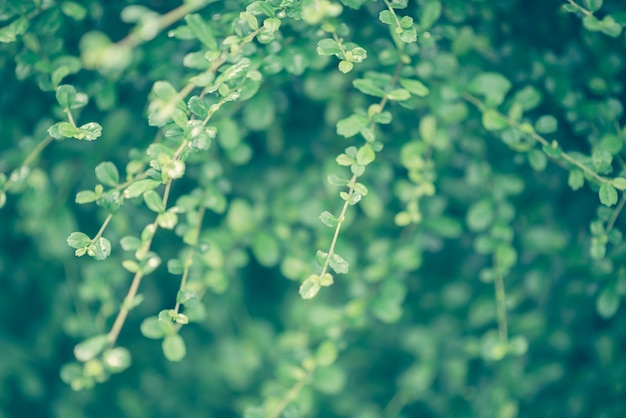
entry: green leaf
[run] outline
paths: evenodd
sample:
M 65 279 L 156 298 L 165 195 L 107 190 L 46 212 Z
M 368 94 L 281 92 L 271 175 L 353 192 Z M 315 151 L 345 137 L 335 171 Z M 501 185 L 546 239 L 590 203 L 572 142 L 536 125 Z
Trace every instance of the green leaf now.
M 426 97 L 429 93 L 429 89 L 421 81 L 404 78 L 400 78 L 399 81 L 400 85 L 410 92 L 410 93 L 415 95 L 419 97 Z
M 615 38 L 619 37 L 622 31 L 622 26 L 614 20 L 614 18 L 610 15 L 606 15 L 600 22 L 600 30 L 605 34 L 611 37 Z
M 482 231 L 486 229 L 492 224 L 495 215 L 492 200 L 483 199 L 471 205 L 467 213 L 466 220 L 468 228 L 473 231 L 476 232 Z
M 161 182 L 155 180 L 147 179 L 142 179 L 144 180 L 139 180 L 133 183 L 127 187 L 124 191 L 124 197 L 128 198 L 132 198 L 137 197 L 149 190 L 153 190 L 161 184 Z
M 173 275 L 179 275 L 183 274 L 184 270 L 184 264 L 178 259 L 172 259 L 167 262 L 167 268 L 169 273 Z
M 318 346 L 315 356 L 317 361 L 317 364 L 321 366 L 328 366 L 334 363 L 338 356 L 339 351 L 336 342 L 332 340 L 326 340 Z
M 166 211 L 168 212 L 163 212 L 158 215 L 156 220 L 158 224 L 161 228 L 171 230 L 176 226 L 178 222 L 178 218 L 177 214 L 171 211 Z
M 404 89 L 394 89 L 386 94 L 386 96 L 389 100 L 396 101 L 404 101 L 409 99 L 410 97 L 410 93 L 408 90 Z
M 353 63 L 349 61 L 342 60 L 341 62 L 340 60 L 338 67 L 341 72 L 345 74 L 349 72 L 353 69 Z
M 386 93 L 382 89 L 376 86 L 373 80 L 367 79 L 354 79 L 353 82 L 353 86 L 360 91 L 365 94 L 377 97 L 384 97 Z
M 113 373 L 119 373 L 125 370 L 130 367 L 131 363 L 131 357 L 130 352 L 126 349 L 122 347 L 117 347 L 107 350 L 103 354 L 103 361 L 107 370 Z
M 583 0 L 585 6 L 590 12 L 594 12 L 598 10 L 602 7 L 603 1 L 604 0 Z
M 73 232 L 68 236 L 67 241 L 68 246 L 72 248 L 77 249 L 85 247 L 91 243 L 91 238 L 85 234 L 81 232 Z
M 96 166 L 95 171 L 96 178 L 102 183 L 109 186 L 114 187 L 119 184 L 119 173 L 115 165 L 111 162 L 105 161 Z
M 78 344 L 74 348 L 74 354 L 77 360 L 84 362 L 88 361 L 94 358 L 100 354 L 106 347 L 108 343 L 108 339 L 106 334 L 101 334 L 92 337 Z
M 78 3 L 69 1 L 66 1 L 61 4 L 61 9 L 64 14 L 69 17 L 77 21 L 82 21 L 85 17 L 87 13 L 87 9 L 82 5 Z
M 281 25 L 281 21 L 280 19 L 271 17 L 272 18 L 265 19 L 263 22 L 263 26 L 268 32 L 273 33 L 278 31 Z
M 569 172 L 568 179 L 568 184 L 574 191 L 580 189 L 584 184 L 584 175 L 582 171 L 582 170 L 577 169 L 573 169 Z
M 557 120 L 554 116 L 550 115 L 543 115 L 536 121 L 535 126 L 536 131 L 542 134 L 547 134 L 555 132 L 558 128 L 558 124 Z
M 123 250 L 126 251 L 135 251 L 141 245 L 141 241 L 138 237 L 127 235 L 129 236 L 125 236 L 120 239 L 120 244 Z
M 583 25 L 587 30 L 595 32 L 600 31 L 601 27 L 600 22 L 597 18 L 591 15 L 586 15 L 583 19 Z
M 188 102 L 188 107 L 191 112 L 195 114 L 198 118 L 203 119 L 207 117 L 209 110 L 209 106 L 207 102 L 203 99 L 197 96 L 192 96 Z
M 614 186 L 608 183 L 602 183 L 599 190 L 599 194 L 600 202 L 604 205 L 609 207 L 617 203 L 618 199 L 618 195 L 617 191 Z
M 97 199 L 97 196 L 95 192 L 90 190 L 85 190 L 77 193 L 75 200 L 75 202 L 79 204 L 83 204 L 93 202 Z
M 78 134 L 79 130 L 67 122 L 58 122 L 50 127 L 48 130 L 48 134 L 52 137 L 56 139 L 71 138 Z
M 9 43 L 13 42 L 17 40 L 17 36 L 21 35 L 27 31 L 29 24 L 29 19 L 23 16 L 17 19 L 11 23 L 7 26 L 0 28 L 0 42 L 5 43 Z
M 111 244 L 109 240 L 103 237 L 100 237 L 90 246 L 87 252 L 88 255 L 99 261 L 106 260 L 111 252 Z
M 616 189 L 621 190 L 626 190 L 626 178 L 622 177 L 616 177 L 618 178 L 614 178 L 611 183 Z
M 189 14 L 184 18 L 193 35 L 201 42 L 207 47 L 211 50 L 217 50 L 218 46 L 217 41 L 214 35 L 210 25 L 207 24 L 199 14 Z
M 356 163 L 362 166 L 366 166 L 375 160 L 375 154 L 371 145 L 369 143 L 360 147 L 358 151 L 356 157 Z
M 327 211 L 325 211 L 320 214 L 319 218 L 322 222 L 325 225 L 331 228 L 335 228 L 338 224 L 338 218 L 334 216 L 334 215 Z
M 60 106 L 64 108 L 64 109 L 68 109 L 72 107 L 76 99 L 77 93 L 75 89 L 72 85 L 62 85 L 57 88 L 56 93 L 56 99 Z
M 524 111 L 532 110 L 540 104 L 542 100 L 542 96 L 540 92 L 535 88 L 531 86 L 527 86 L 515 93 L 514 101 L 522 106 Z
M 281 250 L 279 241 L 274 235 L 266 231 L 259 231 L 255 236 L 252 245 L 252 251 L 260 265 L 267 267 L 273 267 L 280 261 L 281 255 Z
M 317 53 L 320 55 L 337 55 L 341 54 L 341 50 L 338 44 L 334 39 L 330 38 L 325 38 L 318 41 L 317 48 Z
M 506 118 L 497 111 L 492 109 L 488 109 L 483 112 L 482 117 L 482 123 L 485 128 L 490 131 L 498 131 L 508 128 L 509 124 Z
M 384 10 L 379 13 L 379 20 L 383 23 L 389 25 L 395 26 L 395 24 L 396 24 L 394 15 L 388 10 Z
M 442 9 L 442 5 L 440 1 L 429 1 L 420 8 L 420 28 L 424 31 L 428 30 L 439 18 L 441 14 Z
M 528 160 L 532 168 L 536 171 L 542 171 L 546 168 L 547 164 L 547 157 L 545 153 L 539 150 L 533 148 L 528 154 Z
M 337 133 L 345 137 L 351 137 L 359 133 L 362 129 L 366 127 L 368 123 L 368 119 L 366 116 L 358 114 L 354 114 L 342 120 L 337 123 Z
M 321 287 L 320 280 L 319 276 L 315 275 L 311 275 L 302 283 L 299 289 L 299 293 L 302 298 L 306 300 L 314 298 L 318 293 Z
M 478 75 L 474 78 L 468 87 L 471 93 L 484 95 L 489 105 L 497 106 L 501 104 L 512 85 L 510 81 L 506 77 L 499 73 L 491 72 L 486 72 Z
M 147 190 L 143 195 L 143 199 L 150 210 L 157 213 L 163 213 L 165 210 L 165 206 L 164 206 L 162 197 L 158 193 L 153 190 Z
M 164 355 L 169 361 L 173 362 L 177 362 L 182 360 L 186 355 L 186 346 L 184 341 L 182 337 L 178 334 L 173 334 L 165 337 L 162 343 L 162 348 Z
M 346 186 L 349 184 L 349 180 L 338 176 L 334 174 L 330 174 L 327 179 L 330 184 L 336 186 Z
M 332 254 L 332 255 L 329 260 L 329 264 L 332 269 L 338 274 L 347 274 L 349 271 L 349 264 L 340 256 L 336 254 Z
M 620 298 L 617 294 L 614 288 L 608 287 L 601 292 L 596 301 L 596 310 L 603 318 L 608 319 L 614 316 L 618 309 L 620 304 Z
M 321 286 L 327 287 L 332 285 L 334 281 L 333 276 L 329 273 L 325 273 L 319 278 L 319 282 Z

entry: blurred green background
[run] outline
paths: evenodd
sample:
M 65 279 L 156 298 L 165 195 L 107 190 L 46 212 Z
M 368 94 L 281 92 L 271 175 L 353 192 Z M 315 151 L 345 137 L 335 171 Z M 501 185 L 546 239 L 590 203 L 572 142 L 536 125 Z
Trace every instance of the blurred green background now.
M 502 87 L 494 84 L 501 77 L 510 84 L 491 107 L 532 127 L 595 172 L 611 178 L 623 175 L 626 36 L 626 9 L 622 1 L 581 1 L 578 8 L 569 1 L 461 0 L 391 2 L 399 16 L 414 17 L 418 41 L 404 45 L 377 16 L 388 7 L 382 1 L 342 1 L 342 14 L 321 20 L 348 25 L 345 39 L 366 48 L 369 57 L 349 74 L 339 73 L 336 58 L 317 55 L 316 44 L 324 35 L 319 24 L 299 20 L 300 10 L 330 5 L 327 1 L 264 2 L 289 11 L 274 42 L 253 44 L 245 53 L 264 77 L 259 92 L 248 101 L 234 103 L 216 115 L 217 137 L 209 150 L 190 157 L 185 177 L 173 183 L 171 203 L 199 189 L 223 201 L 206 214 L 202 231 L 205 292 L 201 320 L 180 330 L 188 348 L 185 360 L 173 364 L 163 357 L 160 342 L 141 336 L 140 322 L 175 303 L 180 277 L 169 274 L 164 264 L 142 282 L 143 303 L 131 312 L 117 343 L 132 353 L 132 367 L 89 390 L 74 391 L 60 379 L 61 366 L 73 360 L 73 346 L 86 337 L 107 332 L 133 277 L 120 264 L 127 257 L 118 242 L 124 235 L 137 234 L 154 218 L 139 199 L 125 203 L 104 234 L 113 244 L 112 256 L 104 262 L 75 257 L 65 238 L 75 230 L 95 235 L 108 213 L 101 206 L 75 204 L 75 194 L 98 183 L 93 170 L 102 161 L 112 161 L 121 172 L 164 132 L 148 124 L 146 111 L 153 83 L 164 79 L 180 90 L 199 69 L 183 64 L 188 53 L 204 51 L 201 42 L 169 32 L 185 24 L 183 19 L 133 48 L 131 60 L 123 70 L 97 71 L 85 67 L 85 34 L 99 30 L 115 43 L 139 26 L 151 10 L 160 17 L 181 4 L 156 0 L 71 2 L 0 0 L 0 172 L 14 178 L 0 215 L 0 417 L 264 417 L 263 407 L 286 399 L 282 417 L 626 417 L 626 319 L 621 301 L 626 293 L 626 246 L 622 241 L 624 196 L 610 208 L 598 202 L 598 183 L 561 159 L 555 162 L 516 129 L 490 130 L 471 97 L 488 102 Z M 334 159 L 349 146 L 361 146 L 362 138 L 337 136 L 336 122 L 379 101 L 352 87 L 353 78 L 393 76 L 400 44 L 409 60 L 401 76 L 421 80 L 431 93 L 388 105 L 393 121 L 378 127 L 378 139 L 384 146 L 359 180 L 370 190 L 360 203 L 349 209 L 336 249 L 350 264 L 350 271 L 310 302 L 298 296 L 299 281 L 320 270 L 315 261 L 316 250 L 328 251 L 333 231 L 318 221 L 321 211 L 340 212 L 339 189 L 326 183 L 328 174 L 349 175 Z M 64 82 L 89 95 L 90 103 L 74 116 L 82 123 L 97 121 L 104 128 L 98 141 L 54 140 L 26 171 L 13 171 L 64 115 L 54 98 L 54 70 L 68 67 Z M 220 41 L 241 26 L 239 15 L 251 1 L 195 2 Z M 182 231 L 159 230 L 152 248 L 164 261 L 180 256 Z M 493 277 L 502 274 L 506 293 L 508 344 L 501 345 Z M 396 215 L 418 203 L 421 222 L 398 226 Z M 23 17 L 30 24 L 13 39 L 7 27 Z M 324 363 L 308 375 L 303 365 L 312 356 Z M 434 196 L 419 192 L 425 183 L 434 185 Z

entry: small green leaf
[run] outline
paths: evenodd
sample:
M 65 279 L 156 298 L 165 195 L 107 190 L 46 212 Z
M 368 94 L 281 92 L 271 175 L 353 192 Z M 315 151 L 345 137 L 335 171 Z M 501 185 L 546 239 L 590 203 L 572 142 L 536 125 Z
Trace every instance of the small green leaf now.
M 315 356 L 317 361 L 317 364 L 321 366 L 328 366 L 334 363 L 338 356 L 339 351 L 336 342 L 332 340 L 326 340 L 317 348 Z
M 108 343 L 108 339 L 106 334 L 101 334 L 90 338 L 78 344 L 74 348 L 74 354 L 77 360 L 84 362 L 88 361 L 94 358 L 100 354 L 106 347 Z
M 123 250 L 126 251 L 133 251 L 137 249 L 141 245 L 141 241 L 137 237 L 128 235 L 130 236 L 125 236 L 120 239 L 120 244 Z
M 320 214 L 319 218 L 322 222 L 325 225 L 331 228 L 335 228 L 338 224 L 338 218 L 334 216 L 334 215 L 327 211 L 325 211 Z
M 56 139 L 71 138 L 75 136 L 78 132 L 78 129 L 73 126 L 67 122 L 57 122 L 48 129 L 48 134 L 52 137 Z
M 173 275 L 179 275 L 183 274 L 184 270 L 184 265 L 180 260 L 176 259 L 172 259 L 167 262 L 167 268 L 169 273 Z
M 88 249 L 87 254 L 100 262 L 107 259 L 111 252 L 111 244 L 109 240 L 103 237 L 99 237 Z
M 351 137 L 359 133 L 362 129 L 366 127 L 368 123 L 368 118 L 364 115 L 354 114 L 341 120 L 337 123 L 337 133 L 345 137 Z
M 343 60 L 341 62 L 340 60 L 338 67 L 341 72 L 345 74 L 349 72 L 353 69 L 353 63 L 349 61 Z
M 132 273 L 135 273 L 139 271 L 140 267 L 138 263 L 136 261 L 132 260 L 125 260 L 123 261 L 122 262 L 122 267 L 126 270 Z
M 70 1 L 66 1 L 61 4 L 61 9 L 64 14 L 69 17 L 77 21 L 82 21 L 85 17 L 87 13 L 87 9 L 82 5 L 78 3 Z
M 522 89 L 516 92 L 514 99 L 515 102 L 520 104 L 524 111 L 531 110 L 536 107 L 540 104 L 542 100 L 542 96 L 540 92 L 535 88 L 531 86 L 527 86 Z
M 281 25 L 281 21 L 280 19 L 271 17 L 272 18 L 265 19 L 263 22 L 263 26 L 268 32 L 273 33 L 278 31 Z
M 203 99 L 197 96 L 192 96 L 188 102 L 188 107 L 191 112 L 195 114 L 198 118 L 203 119 L 207 117 L 209 110 L 209 106 L 207 102 Z
M 369 143 L 360 147 L 356 156 L 356 163 L 362 166 L 365 166 L 369 164 L 374 161 L 375 157 L 375 153 L 372 147 Z
M 319 280 L 320 285 L 326 287 L 330 286 L 332 285 L 334 281 L 333 276 L 329 273 L 323 273 L 325 274 L 321 276 Z
M 600 22 L 600 30 L 605 34 L 611 37 L 615 38 L 619 37 L 622 32 L 622 26 L 618 23 L 615 20 L 611 15 L 606 15 Z
M 330 184 L 336 186 L 346 186 L 349 184 L 349 180 L 336 175 L 334 174 L 330 174 L 327 179 Z
M 147 190 L 143 195 L 143 199 L 150 210 L 157 213 L 161 213 L 165 211 L 165 206 L 164 206 L 162 197 L 158 193 L 153 190 Z
M 64 108 L 64 109 L 68 109 L 72 107 L 75 101 L 77 94 L 75 89 L 72 85 L 62 85 L 57 88 L 56 93 L 56 99 L 60 106 Z
M 415 95 L 419 97 L 423 97 L 429 95 L 429 89 L 421 81 L 404 78 L 400 78 L 399 81 L 400 85 L 410 92 L 410 93 Z
M 621 190 L 626 190 L 626 178 L 622 177 L 616 177 L 618 178 L 614 178 L 611 183 L 616 189 Z
M 347 274 L 349 271 L 349 264 L 340 256 L 336 254 L 332 254 L 332 255 L 329 260 L 329 264 L 332 269 L 338 274 Z
M 79 192 L 78 192 L 75 199 L 75 202 L 79 204 L 83 204 L 93 202 L 97 199 L 97 196 L 95 192 L 90 190 L 84 190 Z
M 252 251 L 259 264 L 266 267 L 273 267 L 280 261 L 281 255 L 281 247 L 277 238 L 271 233 L 261 230 L 255 236 L 252 245 Z
M 125 370 L 130 367 L 131 361 L 131 357 L 130 352 L 126 349 L 122 347 L 117 347 L 107 350 L 103 354 L 103 361 L 107 370 L 113 373 L 119 373 Z
M 119 173 L 115 165 L 111 162 L 105 161 L 96 166 L 95 170 L 96 178 L 102 183 L 109 186 L 114 187 L 119 184 Z
M 562 151 L 558 142 L 554 141 L 553 140 L 550 144 L 542 146 L 542 149 L 546 154 L 549 157 L 557 159 L 561 157 Z
M 536 149 L 532 149 L 528 154 L 528 161 L 532 168 L 536 171 L 542 171 L 546 168 L 547 164 L 547 157 L 545 153 Z
M 618 309 L 620 304 L 620 298 L 612 287 L 606 287 L 600 294 L 596 301 L 596 310 L 603 318 L 608 319 L 614 316 Z
M 386 96 L 389 100 L 398 101 L 404 101 L 409 99 L 410 97 L 410 93 L 408 90 L 404 89 L 394 89 L 386 94 Z
M 428 30 L 439 18 L 441 14 L 442 9 L 442 5 L 440 1 L 429 1 L 420 8 L 420 28 L 424 31 Z
M 337 55 L 341 54 L 341 50 L 337 42 L 333 39 L 329 38 L 325 38 L 320 40 L 317 45 L 317 53 L 320 55 Z
M 140 326 L 140 330 L 143 335 L 147 338 L 154 339 L 162 339 L 165 335 L 164 328 L 159 320 L 156 316 L 151 316 L 143 320 Z
M 168 212 L 163 212 L 158 215 L 156 220 L 158 225 L 164 229 L 172 230 L 176 226 L 178 222 L 178 218 L 177 214 L 171 211 L 166 211 Z
M 574 191 L 580 189 L 584 184 L 584 175 L 582 171 L 578 169 L 573 169 L 569 172 L 568 179 L 568 184 Z
M 367 79 L 355 79 L 353 82 L 353 86 L 360 91 L 365 94 L 377 97 L 384 97 L 386 93 L 382 89 L 376 86 L 373 80 Z
M 319 276 L 315 275 L 311 275 L 302 283 L 299 289 L 299 293 L 302 299 L 311 299 L 315 297 L 318 293 L 321 287 L 320 280 Z
M 137 197 L 149 190 L 153 190 L 161 184 L 161 182 L 155 180 L 147 179 L 142 179 L 144 180 L 139 180 L 133 183 L 127 187 L 124 191 L 124 197 L 128 198 L 132 198 Z
M 184 18 L 194 37 L 195 37 L 207 47 L 212 50 L 218 50 L 218 44 L 216 39 L 213 33 L 211 26 L 204 21 L 202 17 L 198 14 L 189 14 Z
M 602 204 L 609 207 L 617 203 L 618 199 L 618 195 L 617 191 L 614 186 L 608 183 L 602 183 L 599 190 L 599 197 Z
M 162 349 L 165 356 L 169 361 L 173 362 L 177 362 L 182 360 L 186 355 L 186 346 L 184 341 L 182 337 L 178 334 L 173 334 L 165 337 L 162 344 Z
M 603 0 L 583 0 L 585 6 L 590 12 L 594 12 L 598 10 L 602 7 L 603 3 Z
M 81 232 L 73 232 L 68 236 L 67 240 L 67 244 L 72 248 L 76 249 L 85 247 L 91 243 L 91 238 L 85 234 Z
M 497 111 L 492 109 L 487 109 L 482 115 L 482 123 L 485 128 L 490 131 L 497 131 L 502 130 L 508 127 L 508 120 Z
M 395 25 L 395 19 L 393 14 L 388 10 L 384 10 L 379 13 L 379 20 L 383 23 L 389 25 Z
M 17 40 L 17 36 L 21 35 L 27 31 L 29 25 L 29 21 L 27 17 L 22 16 L 11 23 L 7 26 L 0 28 L 0 43 L 9 43 L 13 42 Z
M 548 115 L 543 115 L 536 121 L 535 126 L 536 131 L 543 134 L 547 134 L 555 132 L 558 128 L 558 124 L 557 120 L 554 116 Z
M 494 210 L 492 200 L 483 199 L 471 205 L 467 213 L 466 221 L 469 229 L 475 232 L 482 231 L 488 228 L 494 220 Z
M 510 81 L 501 74 L 493 72 L 488 72 L 480 74 L 473 79 L 469 86 L 469 89 L 471 93 L 483 95 L 487 100 L 488 104 L 496 106 L 502 103 L 507 93 L 510 89 L 512 85 Z

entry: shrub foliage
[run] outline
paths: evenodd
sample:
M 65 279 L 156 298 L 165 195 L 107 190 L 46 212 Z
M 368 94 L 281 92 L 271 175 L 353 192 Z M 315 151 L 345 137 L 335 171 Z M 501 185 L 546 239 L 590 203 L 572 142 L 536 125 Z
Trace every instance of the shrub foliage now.
M 536 2 L 483 0 L 265 0 L 107 1 L 0 0 L 0 133 L 0 234 L 4 248 L 0 258 L 2 328 L 0 334 L 0 416 L 254 417 L 407 417 L 626 416 L 626 323 L 620 303 L 626 292 L 626 245 L 622 238 L 626 183 L 624 102 L 626 10 L 621 1 L 577 0 Z

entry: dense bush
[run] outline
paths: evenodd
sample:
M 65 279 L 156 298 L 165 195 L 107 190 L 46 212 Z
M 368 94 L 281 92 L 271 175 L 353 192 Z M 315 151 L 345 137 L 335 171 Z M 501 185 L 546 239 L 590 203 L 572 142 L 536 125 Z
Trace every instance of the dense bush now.
M 619 302 L 626 294 L 626 245 L 622 238 L 626 183 L 624 102 L 626 10 L 622 1 L 406 0 L 261 0 L 116 1 L 0 0 L 0 133 L 0 237 L 1 241 L 0 416 L 123 417 L 514 417 L 519 416 L 626 417 L 626 320 Z

